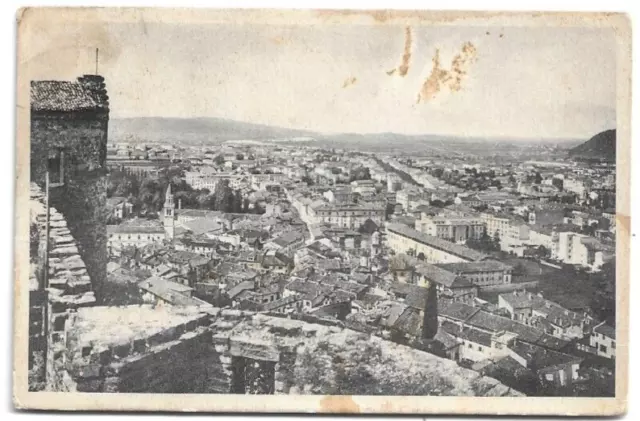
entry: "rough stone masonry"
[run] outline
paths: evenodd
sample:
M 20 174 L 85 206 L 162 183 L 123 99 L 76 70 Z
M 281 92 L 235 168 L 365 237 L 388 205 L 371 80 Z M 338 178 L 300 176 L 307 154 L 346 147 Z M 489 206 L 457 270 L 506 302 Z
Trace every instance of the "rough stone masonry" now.
M 454 362 L 367 334 L 336 326 L 329 326 L 236 310 L 138 306 L 121 307 L 96 307 L 80 308 L 70 319 L 64 358 L 64 372 L 58 377 L 62 380 L 50 386 L 56 390 L 92 392 L 317 394 L 388 395 L 509 396 L 522 396 L 494 379 L 460 367 Z

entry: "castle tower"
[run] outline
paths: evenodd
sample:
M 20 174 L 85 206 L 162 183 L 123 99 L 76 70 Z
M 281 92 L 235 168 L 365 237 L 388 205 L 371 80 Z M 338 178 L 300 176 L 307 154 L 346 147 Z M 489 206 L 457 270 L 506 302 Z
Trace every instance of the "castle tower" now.
M 166 192 L 164 205 L 163 208 L 163 221 L 165 232 L 165 238 L 171 241 L 174 239 L 175 231 L 175 212 L 174 197 L 171 191 L 171 184 L 169 184 Z
M 50 205 L 63 215 L 72 236 L 77 240 L 79 253 L 86 266 L 98 302 L 101 302 L 101 287 L 106 278 L 107 253 L 106 164 L 109 112 L 109 100 L 104 79 L 98 75 L 86 75 L 70 81 L 32 81 L 30 95 L 30 179 L 45 191 L 48 172 Z

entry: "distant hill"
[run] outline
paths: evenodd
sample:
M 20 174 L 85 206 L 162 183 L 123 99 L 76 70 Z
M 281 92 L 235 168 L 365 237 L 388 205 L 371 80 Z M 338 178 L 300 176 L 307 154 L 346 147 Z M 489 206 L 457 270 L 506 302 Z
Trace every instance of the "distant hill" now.
M 136 117 L 132 118 L 111 118 L 109 125 L 109 138 L 111 142 L 148 143 L 165 143 L 195 146 L 213 146 L 228 140 L 280 140 L 298 138 L 312 138 L 315 146 L 326 148 L 351 148 L 372 152 L 386 152 L 401 151 L 405 153 L 456 154 L 463 152 L 480 155 L 494 154 L 497 149 L 503 152 L 511 150 L 517 151 L 529 144 L 540 144 L 551 145 L 552 141 L 541 139 L 525 139 L 462 137 L 429 134 L 411 135 L 395 133 L 340 133 L 332 134 L 285 128 L 212 117 L 190 118 L 148 117 Z M 558 139 L 554 141 L 566 145 L 568 140 Z
M 116 118 L 110 120 L 109 134 L 111 139 L 117 142 L 125 141 L 147 143 L 170 143 L 178 141 L 184 144 L 198 145 L 203 144 L 217 144 L 227 140 L 270 139 L 315 136 L 313 132 L 243 122 L 218 118 L 175 118 L 153 117 L 138 117 L 136 118 Z
M 616 129 L 610 129 L 597 134 L 586 142 L 573 148 L 568 151 L 569 156 L 580 159 L 595 159 L 609 161 L 615 161 L 616 157 Z

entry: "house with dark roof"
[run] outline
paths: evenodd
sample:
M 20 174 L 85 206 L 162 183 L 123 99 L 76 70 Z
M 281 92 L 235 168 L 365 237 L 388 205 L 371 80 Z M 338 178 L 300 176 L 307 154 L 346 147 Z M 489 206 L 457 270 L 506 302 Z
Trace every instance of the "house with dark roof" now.
M 567 339 L 579 339 L 591 331 L 595 323 L 592 317 L 585 313 L 580 313 L 569 310 L 552 301 L 545 299 L 542 295 L 524 291 L 515 291 L 505 294 L 500 294 L 498 298 L 498 307 L 506 309 L 511 318 L 539 328 L 545 332 L 557 337 Z
M 509 346 L 509 356 L 520 363 L 524 367 L 532 370 L 541 380 L 561 386 L 566 386 L 571 384 L 579 378 L 579 371 L 582 359 L 572 355 L 548 349 L 537 345 L 517 340 Z
M 282 234 L 278 237 L 272 240 L 265 245 L 265 248 L 269 248 L 287 254 L 291 254 L 304 245 L 304 236 L 301 232 L 297 231 L 289 231 Z
M 603 322 L 593 328 L 589 341 L 591 347 L 595 349 L 596 355 L 607 358 L 615 359 L 616 351 L 616 332 L 614 327 L 610 326 Z
M 470 303 L 478 296 L 478 287 L 465 276 L 448 271 L 437 266 L 429 264 L 421 261 L 415 268 L 414 277 L 414 281 L 419 285 L 426 285 L 431 282 L 435 282 L 439 299 Z
M 450 303 L 439 303 L 438 310 L 438 318 L 442 321 L 446 320 L 457 323 L 489 333 L 498 334 L 496 333 L 504 332 L 517 335 L 518 340 L 540 346 L 544 348 L 556 351 L 562 351 L 569 348 L 570 341 L 558 338 L 548 334 L 541 330 L 514 320 L 491 313 L 479 307 L 475 307 L 459 302 L 452 302 Z
M 466 262 L 447 263 L 437 264 L 438 267 L 454 274 L 465 277 L 469 281 L 480 288 L 488 286 L 510 284 L 512 280 L 512 276 L 513 268 L 499 261 L 488 259 L 487 260 Z
M 106 208 L 110 215 L 115 219 L 119 221 L 127 217 L 133 213 L 133 204 L 129 202 L 126 197 L 114 196 L 107 199 Z
M 206 307 L 212 307 L 212 305 L 191 295 L 194 288 L 156 276 L 152 276 L 138 283 L 138 286 L 143 294 L 143 301 L 157 305 L 189 306 Z

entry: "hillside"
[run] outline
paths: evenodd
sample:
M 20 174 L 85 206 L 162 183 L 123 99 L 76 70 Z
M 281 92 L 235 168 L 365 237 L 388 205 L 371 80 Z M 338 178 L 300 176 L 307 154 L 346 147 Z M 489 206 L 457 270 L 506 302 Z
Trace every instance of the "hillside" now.
M 607 130 L 597 134 L 586 142 L 569 150 L 569 156 L 580 159 L 593 159 L 609 161 L 615 161 L 616 157 L 616 129 Z
M 429 134 L 414 135 L 395 133 L 317 133 L 312 131 L 292 129 L 212 117 L 188 118 L 154 117 L 136 117 L 134 118 L 112 118 L 109 124 L 109 139 L 113 142 L 148 143 L 170 143 L 188 146 L 215 145 L 228 140 L 290 140 L 294 138 L 312 138 L 315 146 L 326 148 L 352 148 L 365 152 L 388 152 L 401 151 L 405 153 L 427 154 L 431 155 L 468 153 L 474 155 L 495 155 L 495 151 L 520 153 L 525 148 L 535 145 L 549 147 L 555 142 L 565 145 L 568 140 L 522 139 L 474 137 L 463 137 Z
M 114 119 L 110 120 L 110 138 L 117 142 L 121 141 L 153 143 L 160 142 L 173 142 L 178 141 L 183 144 L 193 145 L 206 144 L 216 144 L 228 140 L 263 139 L 286 138 L 309 136 L 314 136 L 313 132 L 243 122 L 218 118 L 187 118 L 139 117 Z

